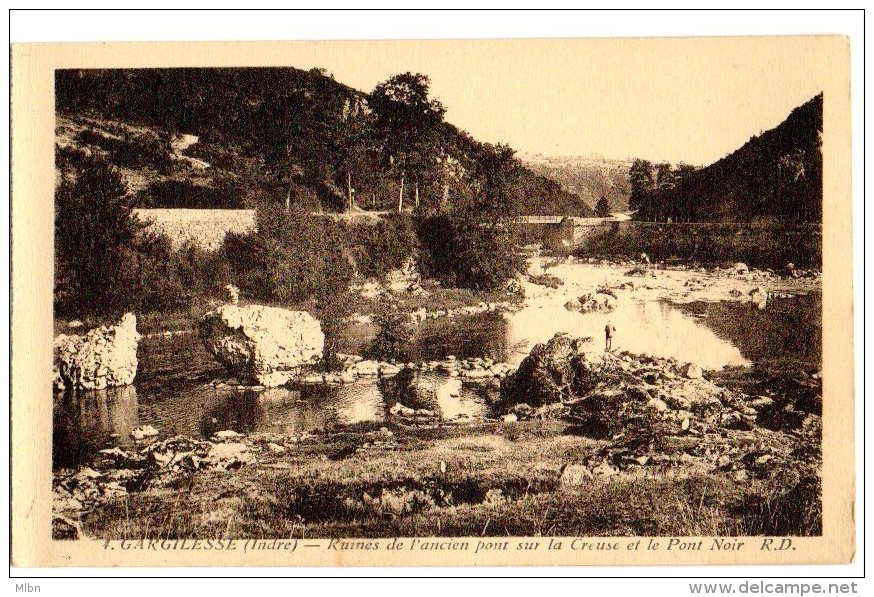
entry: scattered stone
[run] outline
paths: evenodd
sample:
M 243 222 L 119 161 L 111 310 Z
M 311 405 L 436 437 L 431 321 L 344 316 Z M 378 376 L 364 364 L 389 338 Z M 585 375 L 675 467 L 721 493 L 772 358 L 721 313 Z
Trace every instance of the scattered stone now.
M 592 470 L 592 474 L 595 476 L 613 476 L 619 474 L 619 469 L 611 465 L 605 460 Z
M 756 287 L 748 293 L 749 300 L 755 304 L 761 309 L 767 305 L 768 299 L 768 292 L 758 287 Z
M 593 478 L 593 474 L 585 466 L 577 464 L 571 464 L 564 467 L 561 473 L 560 480 L 561 485 L 568 486 L 580 486 L 585 484 Z
M 583 313 L 597 313 L 610 312 L 616 309 L 617 301 L 615 295 L 600 292 L 588 293 L 583 295 L 576 299 L 573 299 L 565 304 L 565 308 L 569 310 L 577 310 Z
M 239 288 L 231 284 L 225 285 L 225 289 L 228 295 L 228 302 L 232 305 L 239 305 L 240 292 Z
M 649 408 L 661 413 L 667 411 L 668 407 L 665 402 L 657 398 L 653 398 L 647 402 L 646 406 Z
M 244 443 L 220 443 L 211 445 L 208 453 L 204 460 L 215 469 L 234 470 L 241 467 L 249 461 L 248 448 Z
M 624 273 L 625 276 L 632 277 L 651 277 L 652 275 L 651 270 L 644 268 L 640 267 L 636 267 Z
M 400 373 L 401 369 L 399 366 L 389 363 L 380 363 L 378 370 L 379 376 L 384 377 L 389 377 L 394 376 Z
M 270 453 L 276 455 L 281 455 L 287 452 L 287 448 L 275 443 L 271 442 L 267 444 L 267 448 Z
M 53 514 L 52 521 L 52 539 L 57 540 L 78 540 L 81 536 L 81 526 L 79 522 L 68 517 L 58 514 Z
M 131 431 L 130 436 L 136 441 L 141 441 L 158 436 L 159 432 L 156 428 L 150 425 L 143 425 L 145 426 L 140 426 Z
M 701 379 L 703 376 L 703 372 L 702 368 L 698 365 L 694 363 L 688 363 L 685 368 L 683 373 L 686 378 L 691 379 Z
M 218 441 L 220 442 L 237 439 L 244 435 L 232 430 L 222 430 L 214 433 L 212 437 L 213 441 Z

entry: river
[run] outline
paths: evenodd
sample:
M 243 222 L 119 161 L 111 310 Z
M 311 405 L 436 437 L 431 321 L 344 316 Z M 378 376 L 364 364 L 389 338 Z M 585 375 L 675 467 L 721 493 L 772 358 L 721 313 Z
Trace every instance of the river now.
M 53 458 L 56 466 L 70 466 L 84 462 L 99 449 L 134 444 L 129 433 L 140 425 L 153 425 L 163 437 L 178 435 L 208 438 L 217 431 L 297 433 L 336 429 L 352 425 L 381 426 L 394 403 L 433 410 L 445 420 L 460 422 L 488 417 L 496 389 L 462 383 L 458 378 L 406 370 L 393 379 L 364 379 L 342 386 L 306 385 L 255 391 L 228 385 L 216 386 L 211 382 L 228 376 L 193 335 L 143 339 L 139 348 L 139 373 L 133 386 L 93 392 L 55 394 Z M 515 313 L 480 315 L 428 321 L 419 328 L 410 351 L 414 360 L 438 359 L 450 355 L 487 358 L 519 364 L 535 343 L 546 341 L 557 332 L 593 337 L 597 343 L 603 342 L 603 328 L 609 320 L 615 327 L 614 349 L 699 363 L 704 369 L 749 365 L 756 360 L 795 355 L 808 362 L 819 362 L 821 295 L 817 292 L 789 298 L 773 298 L 763 310 L 752 304 L 709 301 L 669 301 L 655 294 L 623 296 L 611 314 L 584 314 L 566 309 L 563 304 L 582 290 L 604 282 L 616 272 L 595 267 L 563 265 L 556 269 L 567 284 L 549 292 L 529 285 L 526 306 Z M 360 330 L 350 330 L 341 348 L 347 351 L 358 349 L 368 340 Z

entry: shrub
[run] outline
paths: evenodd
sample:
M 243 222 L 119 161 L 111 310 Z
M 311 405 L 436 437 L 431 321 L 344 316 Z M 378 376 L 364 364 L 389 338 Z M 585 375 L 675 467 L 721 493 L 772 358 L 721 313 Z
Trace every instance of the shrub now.
M 383 278 L 390 270 L 401 268 L 407 259 L 417 253 L 418 240 L 412 219 L 405 214 L 383 218 L 374 225 L 363 224 L 352 229 L 351 241 L 358 272 L 363 277 Z
M 407 349 L 412 339 L 412 332 L 409 317 L 404 313 L 399 312 L 395 306 L 383 305 L 373 316 L 373 321 L 379 326 L 379 330 L 372 342 L 368 351 L 369 357 L 381 360 L 404 360 L 407 356 Z
M 330 219 L 315 217 L 297 206 L 287 211 L 280 206 L 261 204 L 256 213 L 256 231 L 244 234 L 228 234 L 222 250 L 238 286 L 249 296 L 264 301 L 295 302 L 337 294 L 347 287 L 351 276 L 351 267 L 345 245 L 343 228 Z
M 421 218 L 417 223 L 417 231 L 422 246 L 421 259 L 423 271 L 432 276 L 460 287 L 481 290 L 496 289 L 521 270 L 522 261 L 516 250 L 516 242 L 511 228 L 499 221 L 491 223 L 482 221 L 475 215 L 467 218 L 462 212 Z
M 62 182 L 56 194 L 55 252 L 55 309 L 58 314 L 79 317 L 117 315 L 128 310 L 143 312 L 185 309 L 199 298 L 218 294 L 231 277 L 220 255 L 189 244 L 175 251 L 167 236 L 148 233 L 132 213 L 126 187 L 116 169 L 102 158 L 83 158 L 83 167 L 74 182 Z
M 200 298 L 223 295 L 223 288 L 230 280 L 230 273 L 217 253 L 208 251 L 189 243 L 176 250 L 172 248 L 171 241 L 164 235 L 144 235 L 137 243 L 129 258 L 129 271 L 131 291 L 136 298 L 135 305 L 142 312 L 179 310 L 187 308 Z
M 150 131 L 134 134 L 129 137 L 112 137 L 91 129 L 87 129 L 79 133 L 78 138 L 83 144 L 94 145 L 106 150 L 112 162 L 121 166 L 132 169 L 151 168 L 163 174 L 169 173 L 173 166 L 172 150 L 168 136 Z
M 661 224 L 637 223 L 621 230 L 616 226 L 592 236 L 584 249 L 577 251 L 577 255 L 617 255 L 636 256 L 644 252 L 653 260 L 665 260 L 677 258 L 690 262 L 714 264 L 741 261 L 752 267 L 780 269 L 789 261 L 800 267 L 821 268 L 822 237 L 817 227 L 806 225 L 797 226 L 711 223 L 703 224 Z
M 73 183 L 65 181 L 57 188 L 55 204 L 55 249 L 56 253 L 55 306 L 60 313 L 75 313 L 114 314 L 130 308 L 134 302 L 128 276 L 131 257 L 137 237 L 142 228 L 131 210 L 126 186 L 116 169 L 102 159 L 90 158 L 83 161 L 83 168 Z
M 322 362 L 323 367 L 328 371 L 343 369 L 343 364 L 337 357 L 342 331 L 346 328 L 346 319 L 351 313 L 351 298 L 347 290 L 341 292 L 331 293 L 321 298 L 318 302 L 318 315 L 325 338 Z
M 529 281 L 534 284 L 545 286 L 552 289 L 556 289 L 563 285 L 564 281 L 559 277 L 548 273 L 536 274 L 528 276 Z

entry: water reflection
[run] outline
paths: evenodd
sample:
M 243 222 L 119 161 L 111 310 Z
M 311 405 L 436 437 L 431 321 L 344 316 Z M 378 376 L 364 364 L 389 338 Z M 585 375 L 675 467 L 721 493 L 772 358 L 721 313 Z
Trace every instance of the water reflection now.
M 686 362 L 694 362 L 706 369 L 721 368 L 726 365 L 749 365 L 750 363 L 732 343 L 719 337 L 700 320 L 665 302 L 657 301 L 639 301 L 627 299 L 619 302 L 615 310 L 609 313 L 582 313 L 565 309 L 563 305 L 549 304 L 507 315 L 508 340 L 514 349 L 509 360 L 518 363 L 526 356 L 534 344 L 547 341 L 557 332 L 564 332 L 576 336 L 589 336 L 595 338 L 597 346 L 603 346 L 604 328 L 609 320 L 616 329 L 613 339 L 613 350 L 627 350 L 634 353 L 671 357 Z
M 497 361 L 505 361 L 507 354 L 507 341 L 506 324 L 501 316 L 495 313 L 482 313 L 484 314 L 460 316 L 454 319 L 427 320 L 418 327 L 409 352 L 411 359 L 416 361 L 431 360 L 439 360 L 451 354 L 460 358 L 481 357 L 489 357 Z
M 397 401 L 408 408 L 432 410 L 445 420 L 475 419 L 489 414 L 489 405 L 495 401 L 494 388 L 464 385 L 459 378 L 407 370 L 389 379 L 364 378 L 352 384 L 338 386 L 306 385 L 255 392 L 230 386 L 211 386 L 210 381 L 227 375 L 193 334 L 166 340 L 144 340 L 139 347 L 140 370 L 134 386 L 97 391 L 54 394 L 53 456 L 56 467 L 83 463 L 99 449 L 115 446 L 133 447 L 130 432 L 139 425 L 154 425 L 163 439 L 175 435 L 207 437 L 220 430 L 301 433 L 362 424 L 385 425 L 389 410 Z M 460 358 L 480 356 L 519 362 L 536 342 L 545 342 L 558 331 L 595 338 L 598 346 L 603 346 L 603 330 L 608 319 L 616 328 L 614 348 L 696 362 L 706 368 L 749 364 L 749 360 L 789 354 L 819 359 L 821 296 L 772 300 L 762 312 L 748 305 L 714 303 L 676 307 L 666 302 L 622 300 L 611 314 L 584 314 L 566 310 L 563 305 L 578 290 L 572 287 L 535 301 L 524 310 L 501 317 L 493 314 L 429 321 L 419 330 L 412 352 L 417 360 L 436 359 L 453 353 Z
M 227 430 L 233 430 L 239 433 L 246 433 L 256 430 L 265 417 L 265 410 L 261 404 L 257 393 L 252 391 L 233 392 L 212 403 L 204 412 L 200 427 L 202 436 L 208 438 L 218 431 Z
M 77 391 L 70 389 L 55 394 L 53 408 L 53 465 L 60 467 L 76 465 L 99 450 L 117 445 L 127 446 L 133 443 L 129 433 L 139 425 L 137 391 L 134 385 L 103 390 Z
M 487 414 L 486 402 L 480 394 L 472 389 L 463 385 L 460 379 L 443 375 L 418 373 L 410 370 L 404 370 L 395 377 L 382 380 L 379 384 L 384 403 L 390 406 L 396 403 L 417 410 L 424 409 L 432 411 L 445 420 L 481 418 Z
M 384 420 L 386 407 L 382 401 L 374 380 L 363 380 L 357 383 L 338 386 L 316 385 L 303 385 L 293 389 L 276 388 L 265 391 L 261 397 L 269 422 L 269 428 L 274 431 L 286 433 L 310 432 L 369 422 L 379 422 Z

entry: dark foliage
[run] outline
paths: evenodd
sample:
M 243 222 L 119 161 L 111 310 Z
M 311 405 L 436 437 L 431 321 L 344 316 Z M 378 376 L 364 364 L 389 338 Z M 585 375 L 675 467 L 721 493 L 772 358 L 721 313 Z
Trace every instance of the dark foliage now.
M 426 274 L 458 287 L 485 290 L 497 288 L 521 269 L 521 259 L 516 253 L 516 244 L 511 226 L 487 226 L 476 220 L 471 221 L 453 214 L 432 216 L 418 221 L 418 232 L 422 248 L 420 265 Z
M 823 127 L 823 95 L 819 94 L 793 111 L 785 121 L 775 128 L 753 137 L 744 146 L 707 167 L 697 170 L 682 164 L 675 169 L 666 164 L 653 165 L 641 160 L 635 161 L 629 176 L 632 188 L 629 207 L 637 210 L 638 220 L 683 222 L 706 221 L 751 222 L 765 219 L 786 222 L 822 222 L 822 166 L 821 135 Z
M 173 165 L 172 153 L 168 136 L 150 132 L 138 134 L 128 137 L 116 137 L 108 136 L 92 130 L 84 130 L 79 135 L 79 141 L 86 145 L 94 145 L 101 148 L 107 152 L 109 158 L 113 163 L 126 168 L 135 169 L 151 168 L 163 174 L 171 172 Z
M 424 271 L 430 275 L 461 287 L 476 289 L 495 289 L 521 269 L 521 257 L 516 253 L 517 241 L 512 219 L 518 208 L 518 198 L 513 191 L 521 169 L 511 149 L 502 145 L 495 146 L 485 145 L 477 161 L 477 168 L 473 174 L 476 182 L 472 186 L 472 193 L 461 201 L 451 212 L 419 219 L 417 229 L 422 248 L 421 261 Z
M 352 274 L 352 268 L 345 251 L 346 239 L 342 228 L 330 219 L 315 217 L 304 210 L 296 208 L 286 210 L 279 206 L 265 204 L 258 207 L 256 219 L 256 232 L 227 235 L 222 251 L 238 285 L 247 295 L 258 300 L 289 303 L 337 294 L 347 287 Z
M 595 210 L 596 216 L 601 217 L 609 217 L 611 212 L 610 211 L 610 207 L 606 197 L 602 196 L 596 205 Z
M 214 252 L 206 251 L 192 244 L 187 244 L 175 250 L 165 235 L 145 235 L 139 239 L 134 249 L 130 254 L 129 281 L 131 295 L 135 298 L 131 307 L 142 313 L 186 310 L 199 300 L 220 295 L 224 286 L 231 281 L 230 272 L 219 256 Z
M 417 73 L 400 73 L 379 84 L 369 95 L 341 84 L 320 68 L 307 71 L 291 68 L 178 68 L 174 69 L 132 69 L 60 70 L 56 72 L 56 99 L 59 112 L 93 115 L 159 129 L 199 135 L 200 140 L 189 152 L 245 178 L 275 200 L 284 197 L 290 204 L 305 188 L 323 208 L 343 211 L 352 205 L 373 210 L 396 210 L 402 195 L 404 207 L 416 207 L 426 213 L 442 210 L 470 193 L 475 180 L 467 175 L 476 169 L 486 147 L 442 118 L 446 109 L 429 95 L 429 78 Z M 559 184 L 522 167 L 509 189 L 519 213 L 591 215 L 591 211 L 577 195 L 563 190 Z M 113 162 L 126 167 L 149 167 L 165 173 L 170 166 L 167 135 L 122 141 L 91 131 L 89 141 L 109 151 Z M 219 149 L 226 147 L 256 166 L 256 173 Z M 142 151 L 148 151 L 156 163 L 149 163 Z
M 79 317 L 90 315 L 115 316 L 127 310 L 143 312 L 173 310 L 187 307 L 198 297 L 216 292 L 227 280 L 226 270 L 217 256 L 190 245 L 174 251 L 168 238 L 161 235 L 148 234 L 132 213 L 130 206 L 131 199 L 117 171 L 101 158 L 84 158 L 82 170 L 74 182 L 64 181 L 56 192 L 55 248 L 56 252 L 55 285 L 55 306 L 57 314 Z
M 326 294 L 319 300 L 317 305 L 318 311 L 317 316 L 321 324 L 325 339 L 321 364 L 326 371 L 342 370 L 344 364 L 337 356 L 342 332 L 347 326 L 346 319 L 351 313 L 352 300 L 348 292 L 344 290 L 339 292 Z
M 364 224 L 352 227 L 348 238 L 359 275 L 366 278 L 381 278 L 391 270 L 400 268 L 406 260 L 417 252 L 418 243 L 415 226 L 412 218 L 404 213 L 387 217 L 372 225 Z
M 63 313 L 86 309 L 102 314 L 117 312 L 129 307 L 130 299 L 125 284 L 125 268 L 141 227 L 131 211 L 127 189 L 117 171 L 102 160 L 90 158 L 85 160 L 83 170 L 74 182 L 64 181 L 56 192 L 55 211 L 55 243 L 56 257 L 55 296 L 56 308 Z
M 153 183 L 146 189 L 136 194 L 134 200 L 137 208 L 175 208 L 198 209 L 240 209 L 245 207 L 241 189 L 233 180 L 221 180 L 214 186 L 199 184 L 186 180 L 168 179 Z
M 585 248 L 577 252 L 582 256 L 594 255 L 605 256 L 622 255 L 635 257 L 645 252 L 653 260 L 675 260 L 710 265 L 741 261 L 751 267 L 782 269 L 790 262 L 801 268 L 822 268 L 822 234 L 818 226 L 785 224 L 778 222 L 768 225 L 721 223 L 680 223 L 664 224 L 639 222 L 627 227 L 616 225 L 589 240 Z
M 412 331 L 408 315 L 399 311 L 393 305 L 381 305 L 380 309 L 373 315 L 373 321 L 380 327 L 368 350 L 368 356 L 375 359 L 393 361 L 404 360 L 408 357 L 407 349 L 412 340 Z

